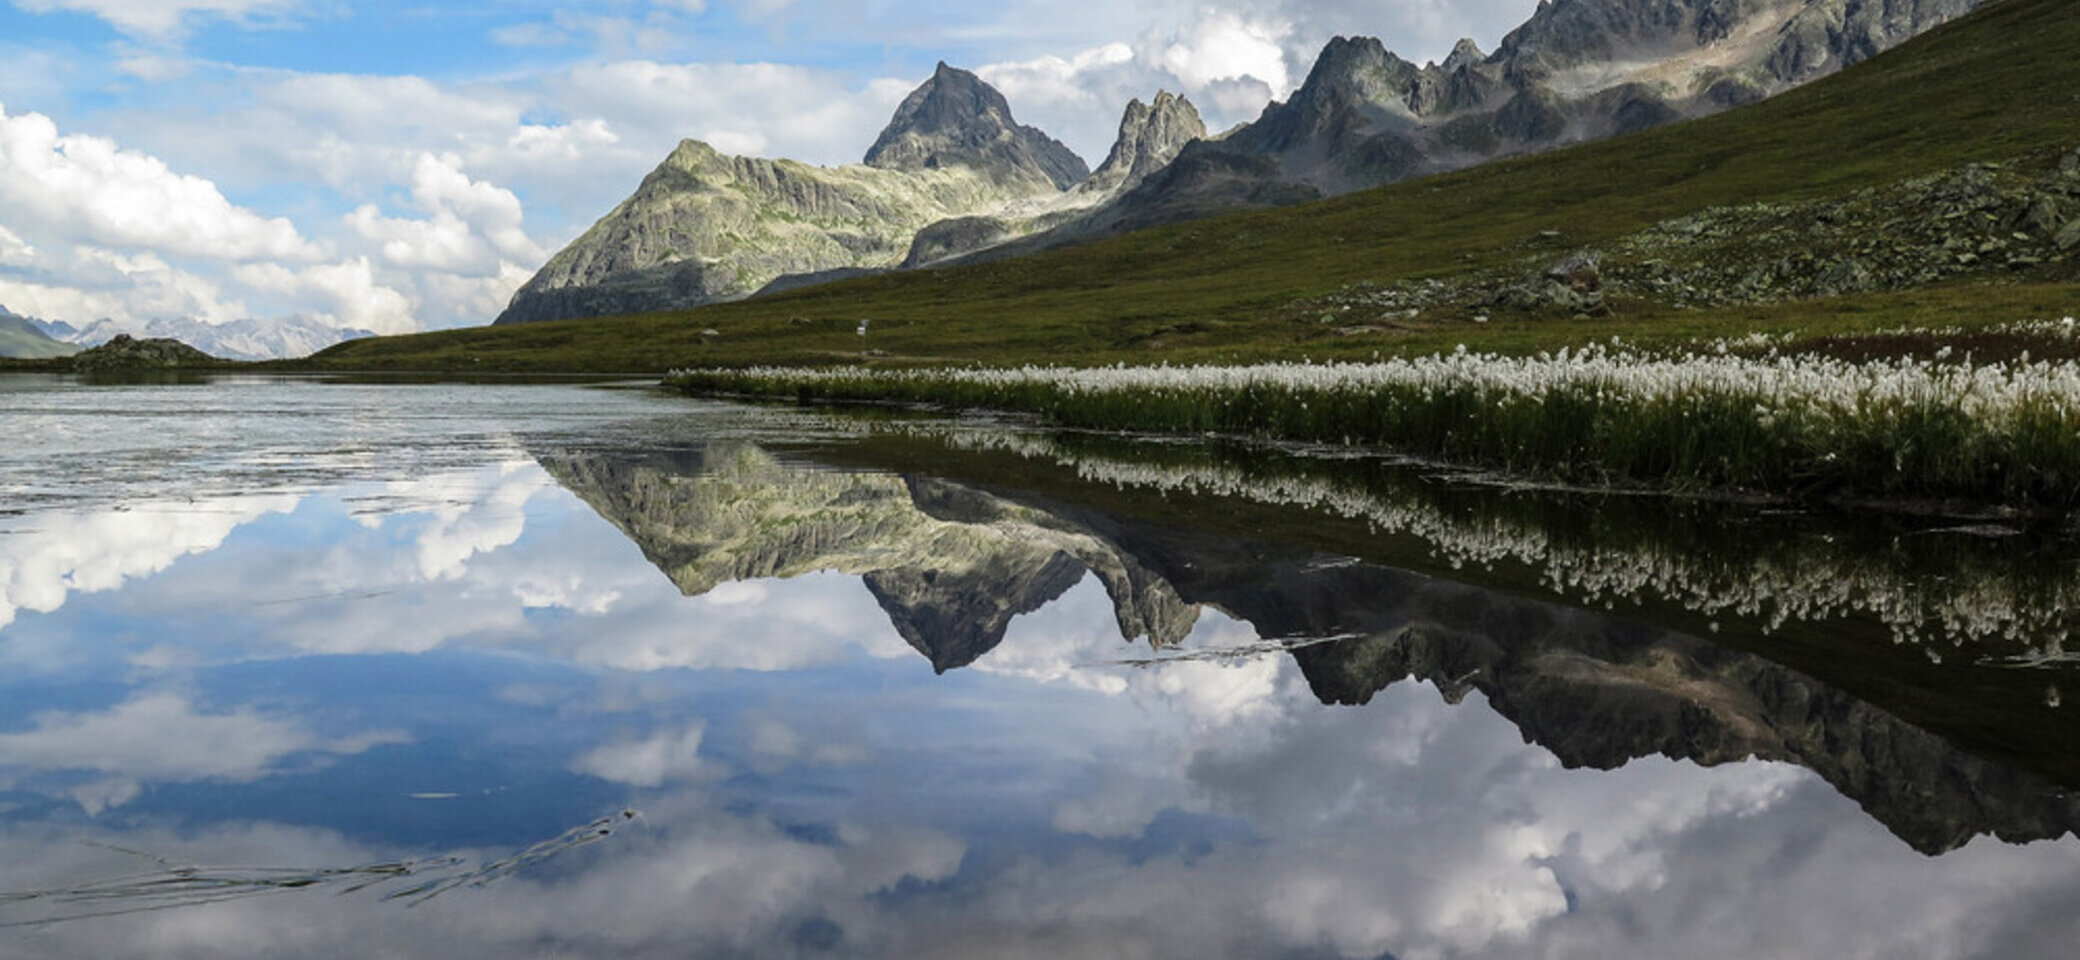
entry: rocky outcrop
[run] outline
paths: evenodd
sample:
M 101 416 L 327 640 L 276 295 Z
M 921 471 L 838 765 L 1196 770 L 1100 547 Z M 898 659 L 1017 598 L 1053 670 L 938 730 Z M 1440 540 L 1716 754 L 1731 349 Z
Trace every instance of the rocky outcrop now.
M 104 344 L 75 354 L 71 360 L 73 370 L 81 372 L 135 371 L 224 366 L 226 361 L 212 356 L 177 340 L 166 338 L 139 339 L 121 333 Z
M 959 167 L 975 170 L 992 183 L 1021 192 L 1035 192 L 1044 184 L 1063 191 L 1090 175 L 1085 162 L 1062 144 L 1037 129 L 1017 124 L 1003 95 L 971 72 L 949 66 L 941 61 L 932 77 L 908 96 L 865 155 L 864 163 L 871 167 L 910 173 Z
M 1115 141 L 1106 159 L 1088 179 L 1077 187 L 1078 192 L 1110 196 L 1129 190 L 1169 164 L 1192 141 L 1206 138 L 1207 132 L 1198 110 L 1185 98 L 1160 90 L 1149 105 L 1137 99 L 1130 101 L 1121 119 Z
M 1529 252 L 1511 266 L 1388 285 L 1361 284 L 1295 305 L 1300 313 L 1343 332 L 1365 332 L 1384 322 L 1421 317 L 1449 320 L 1484 316 L 1498 310 L 1547 315 L 1600 314 L 1613 296 L 1686 307 L 1768 303 L 1909 289 L 1971 276 L 2000 280 L 2019 276 L 2062 281 L 2080 277 L 2080 150 L 2050 165 L 2040 158 L 1976 164 L 1832 197 L 1789 203 L 1756 203 L 1704 209 L 1589 248 L 1565 252 L 1566 238 L 1553 231 L 1524 239 Z M 1594 276 L 1574 268 L 1594 264 Z

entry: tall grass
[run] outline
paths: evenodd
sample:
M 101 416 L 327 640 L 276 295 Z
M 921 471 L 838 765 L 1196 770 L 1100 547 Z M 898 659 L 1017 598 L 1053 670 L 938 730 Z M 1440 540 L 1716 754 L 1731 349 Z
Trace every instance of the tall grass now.
M 666 382 L 688 392 L 794 397 L 802 401 L 895 401 L 1034 412 L 1059 425 L 1082 428 L 1251 434 L 1301 441 L 1369 445 L 1569 482 L 1758 491 L 1800 497 L 1818 496 L 1962 499 L 2026 507 L 2059 508 L 2080 504 L 2080 363 L 2015 361 L 1990 364 L 1904 359 L 1855 363 L 1815 356 L 1651 356 L 1615 344 L 1521 358 L 1466 352 L 1365 363 L 983 369 L 764 368 L 674 371 Z

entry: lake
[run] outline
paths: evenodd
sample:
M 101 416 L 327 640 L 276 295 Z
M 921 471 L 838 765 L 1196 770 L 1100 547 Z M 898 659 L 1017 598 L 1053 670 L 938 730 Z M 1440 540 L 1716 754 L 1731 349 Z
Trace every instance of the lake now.
M 2080 935 L 2080 654 L 2080 531 L 2061 518 L 1842 511 L 1529 487 L 1365 451 L 1047 431 L 1024 421 L 886 409 L 846 412 L 688 400 L 641 385 L 380 383 L 239 377 L 123 387 L 13 374 L 0 387 L 0 957 L 51 957 L 1273 957 L 2068 957 Z

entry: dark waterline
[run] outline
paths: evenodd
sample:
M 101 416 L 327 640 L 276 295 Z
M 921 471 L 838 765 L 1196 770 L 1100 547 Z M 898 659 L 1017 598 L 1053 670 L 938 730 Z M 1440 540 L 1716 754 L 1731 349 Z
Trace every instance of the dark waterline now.
M 997 422 L 751 408 L 577 385 L 364 384 L 242 377 L 115 389 L 50 377 L 0 376 L 0 589 L 0 954 L 8 956 L 1545 956 L 2066 956 L 2080 887 L 2080 770 L 2067 649 L 2080 554 L 2063 528 L 1809 514 L 1471 486 L 1373 457 L 1306 457 L 1231 445 L 1047 434 Z

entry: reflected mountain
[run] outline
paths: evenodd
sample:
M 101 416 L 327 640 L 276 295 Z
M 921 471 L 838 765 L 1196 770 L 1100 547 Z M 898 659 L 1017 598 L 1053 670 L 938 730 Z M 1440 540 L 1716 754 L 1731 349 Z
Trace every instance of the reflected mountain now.
M 926 465 L 942 478 L 792 464 L 748 443 L 630 453 L 537 451 L 537 458 L 556 479 L 631 538 L 682 592 L 696 596 L 726 582 L 834 570 L 860 576 L 900 634 L 941 672 L 973 663 L 1001 643 L 1011 619 L 1054 601 L 1089 572 L 1104 583 L 1123 638 L 1174 653 L 1206 606 L 1248 622 L 1261 637 L 1281 639 L 1323 704 L 1359 704 L 1404 678 L 1435 684 L 1453 702 L 1478 689 L 1497 712 L 1570 767 L 1614 768 L 1655 753 L 1708 766 L 1754 758 L 1798 764 L 1813 771 L 1919 852 L 1934 855 L 1986 834 L 2016 843 L 2061 837 L 2080 824 L 2070 758 L 2034 747 L 2064 728 L 2021 729 L 2021 723 L 2065 711 L 1977 713 L 1967 707 L 1983 668 L 1953 689 L 1929 658 L 1910 655 L 1885 678 L 1841 679 L 1869 671 L 1870 659 L 1843 661 L 1826 681 L 1778 660 L 1828 667 L 1825 654 L 1778 658 L 1709 641 L 1646 616 L 1620 616 L 1321 547 L 1320 519 L 1284 506 L 1276 519 L 1229 496 L 1131 495 L 1131 484 L 996 453 L 994 461 L 911 438 L 885 450 L 852 453 L 892 472 Z M 1960 715 L 1954 728 L 1905 722 L 1902 715 Z
M 1198 615 L 1161 580 L 1114 546 L 1049 515 L 945 483 L 784 465 L 753 444 L 726 443 L 672 453 L 646 453 L 626 459 L 602 455 L 540 454 L 537 459 L 551 475 L 634 541 L 649 559 L 688 596 L 704 594 L 727 581 L 790 577 L 825 569 L 860 576 L 901 636 L 942 672 L 967 665 L 1001 643 L 1012 617 L 1040 609 L 1092 572 L 1112 596 L 1119 629 L 1126 638 L 1147 638 L 1156 647 L 1172 646 L 1189 633 Z

